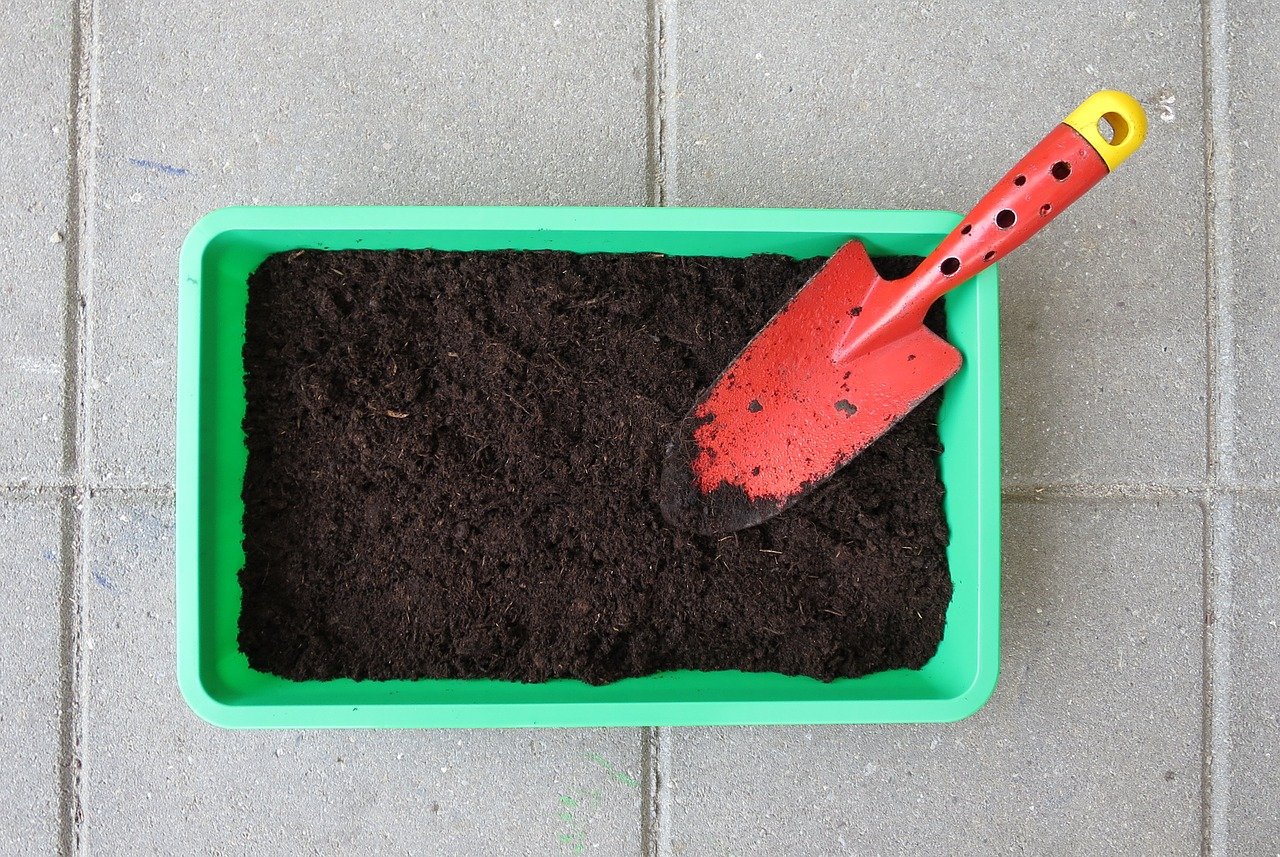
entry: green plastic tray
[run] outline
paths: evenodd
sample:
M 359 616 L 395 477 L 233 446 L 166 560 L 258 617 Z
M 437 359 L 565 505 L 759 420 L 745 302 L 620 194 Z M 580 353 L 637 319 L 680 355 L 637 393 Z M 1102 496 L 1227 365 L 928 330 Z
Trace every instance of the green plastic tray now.
M 578 252 L 647 252 L 735 257 L 767 252 L 802 257 L 826 255 L 851 238 L 862 239 L 872 254 L 927 254 L 959 220 L 948 212 L 752 209 L 446 207 L 247 207 L 216 210 L 193 226 L 181 251 L 177 405 L 177 663 L 180 688 L 196 714 L 224 727 L 447 727 L 867 723 L 957 720 L 980 709 L 994 689 L 998 667 L 1000 500 L 997 275 L 993 267 L 948 296 L 949 339 L 965 354 L 964 369 L 948 384 L 939 424 L 944 449 L 941 464 L 951 536 L 948 556 L 955 589 L 937 656 L 919 671 L 899 670 L 828 683 L 776 674 L 673 672 L 595 687 L 571 679 L 525 684 L 489 680 L 335 681 L 294 682 L 252 670 L 236 644 L 241 595 L 237 574 L 243 563 L 241 489 L 247 454 L 241 424 L 245 409 L 242 356 L 248 276 L 270 253 L 298 248 L 355 249 L 433 248 L 457 250 L 554 249 Z

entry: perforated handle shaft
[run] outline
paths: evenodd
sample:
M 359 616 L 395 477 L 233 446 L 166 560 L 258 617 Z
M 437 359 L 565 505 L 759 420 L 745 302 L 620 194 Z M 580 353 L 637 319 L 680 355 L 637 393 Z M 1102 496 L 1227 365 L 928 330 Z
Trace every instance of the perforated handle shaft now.
M 1138 148 L 1146 134 L 1145 115 L 1140 105 L 1128 95 L 1109 90 L 1092 95 L 1041 141 L 979 201 L 957 229 L 942 242 L 921 267 L 938 271 L 933 299 L 995 263 L 1052 221 Z M 1113 131 L 1111 139 L 1104 138 L 1098 123 L 1105 118 Z
M 1142 144 L 1146 130 L 1145 114 L 1136 100 L 1122 92 L 1102 91 L 1087 99 L 1013 167 L 975 206 L 961 222 L 911 275 L 895 284 L 893 295 L 877 295 L 883 303 L 876 317 L 882 320 L 878 330 L 861 329 L 854 350 L 866 350 L 919 325 L 931 304 L 948 291 L 980 273 L 1030 238 L 1101 180 Z M 1102 119 L 1111 127 L 1109 140 L 1098 127 Z
M 972 209 L 958 228 L 939 245 L 920 268 L 937 272 L 930 302 L 999 261 L 1054 219 L 1142 145 L 1147 133 L 1147 118 L 1138 102 L 1123 92 L 1106 91 L 1090 96 L 1015 165 Z M 1113 131 L 1111 139 L 1104 138 L 1097 122 L 1105 118 Z

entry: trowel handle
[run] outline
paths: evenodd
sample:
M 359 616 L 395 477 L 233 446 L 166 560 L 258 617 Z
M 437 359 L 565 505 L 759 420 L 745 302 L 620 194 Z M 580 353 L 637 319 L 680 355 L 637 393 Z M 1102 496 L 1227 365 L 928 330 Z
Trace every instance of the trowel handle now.
M 926 308 L 944 293 L 981 272 L 1030 238 L 1127 158 L 1141 145 L 1146 133 L 1146 115 L 1137 100 L 1122 92 L 1102 91 L 1090 96 L 1009 171 L 919 267 L 909 288 L 913 304 Z M 1100 130 L 1100 120 L 1105 120 L 1111 131 L 1109 140 Z

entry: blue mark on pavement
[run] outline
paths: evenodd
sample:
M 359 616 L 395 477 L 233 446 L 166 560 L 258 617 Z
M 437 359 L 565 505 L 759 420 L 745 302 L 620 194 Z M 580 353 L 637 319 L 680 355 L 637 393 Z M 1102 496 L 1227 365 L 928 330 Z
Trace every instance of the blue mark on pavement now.
M 115 591 L 114 585 L 104 573 L 98 570 L 93 570 L 91 574 L 95 582 L 103 588 L 109 591 Z
M 190 173 L 187 169 L 150 160 L 130 157 L 128 161 L 135 166 L 173 176 L 185 176 Z

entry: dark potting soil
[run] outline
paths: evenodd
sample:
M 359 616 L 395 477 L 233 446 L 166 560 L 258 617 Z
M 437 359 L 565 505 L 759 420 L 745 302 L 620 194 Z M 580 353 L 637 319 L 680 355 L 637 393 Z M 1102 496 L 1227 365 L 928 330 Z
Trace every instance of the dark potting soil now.
M 250 278 L 246 344 L 248 465 L 245 481 L 245 552 L 240 644 L 254 668 L 295 679 L 485 677 L 530 681 L 571 676 L 595 683 L 671 669 L 774 671 L 829 679 L 924 664 L 937 649 L 952 588 L 946 561 L 935 395 L 814 494 L 773 520 L 728 537 L 698 537 L 668 527 L 659 510 L 657 491 L 665 440 L 699 393 L 821 262 L 769 256 L 735 259 L 531 252 L 302 251 L 272 256 Z M 881 274 L 901 277 L 919 259 L 878 259 Z

